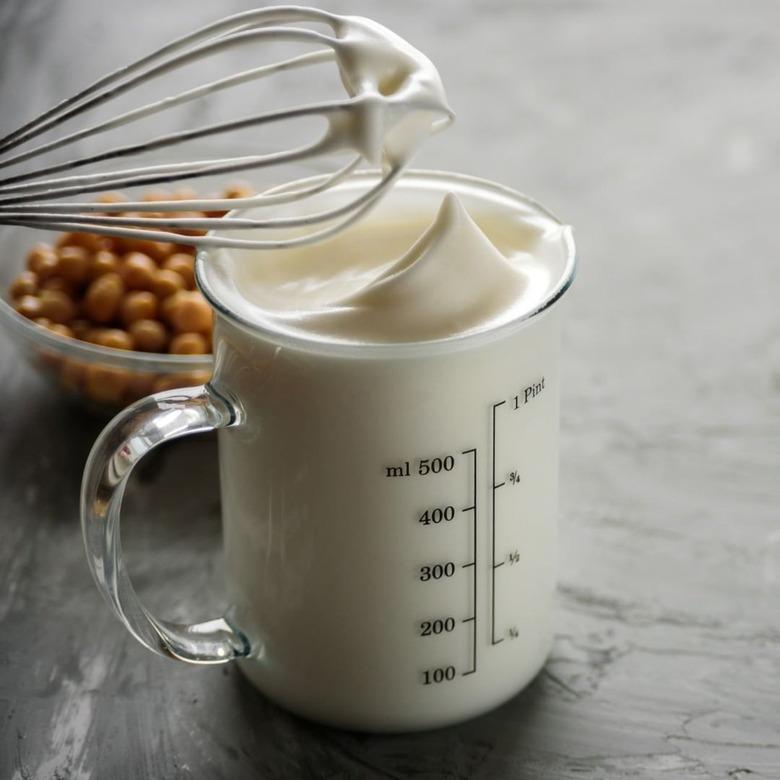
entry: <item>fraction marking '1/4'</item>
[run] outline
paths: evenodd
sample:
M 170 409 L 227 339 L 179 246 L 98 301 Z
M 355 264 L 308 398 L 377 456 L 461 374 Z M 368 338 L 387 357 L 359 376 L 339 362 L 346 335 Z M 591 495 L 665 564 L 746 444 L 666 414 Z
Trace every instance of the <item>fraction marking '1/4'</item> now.
M 491 578 L 491 644 L 495 645 L 501 642 L 504 638 L 496 638 L 495 628 L 496 622 L 495 612 L 496 606 L 496 569 L 503 565 L 503 561 L 496 563 L 496 491 L 504 486 L 506 482 L 496 483 L 496 442 L 497 434 L 496 417 L 497 409 L 504 405 L 506 401 L 501 401 L 493 404 L 492 408 L 491 431 L 491 447 L 492 451 L 491 464 L 492 477 L 491 482 L 491 511 L 492 533 Z

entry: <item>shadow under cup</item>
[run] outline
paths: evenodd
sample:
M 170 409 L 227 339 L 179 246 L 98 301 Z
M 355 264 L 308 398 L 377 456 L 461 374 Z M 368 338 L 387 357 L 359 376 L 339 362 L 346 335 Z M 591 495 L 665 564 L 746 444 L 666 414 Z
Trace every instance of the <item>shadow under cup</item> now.
M 216 309 L 214 377 L 204 389 L 157 394 L 124 412 L 97 441 L 85 474 L 83 522 L 96 581 L 133 634 L 154 651 L 203 664 L 238 659 L 247 678 L 274 701 L 301 715 L 336 726 L 367 731 L 401 731 L 436 727 L 463 720 L 497 706 L 528 684 L 544 663 L 552 641 L 552 608 L 556 577 L 556 520 L 557 516 L 560 299 L 574 278 L 574 245 L 568 230 L 549 293 L 521 317 L 495 328 L 464 336 L 400 344 L 349 344 L 280 330 L 242 318 L 232 305 L 231 275 L 214 273 L 210 250 L 199 253 L 197 283 Z M 129 581 L 113 583 L 102 565 L 120 554 L 112 548 L 125 476 L 146 450 L 168 438 L 218 427 L 224 539 L 229 605 L 224 617 L 195 626 L 174 626 L 141 612 Z M 433 215 L 446 192 L 455 192 L 469 213 L 498 209 L 510 216 L 507 229 L 525 230 L 532 215 L 558 221 L 534 202 L 496 184 L 446 173 L 410 172 L 377 207 L 396 214 L 427 202 Z M 366 174 L 343 186 L 367 188 L 373 179 Z M 146 445 L 133 448 L 143 426 Z

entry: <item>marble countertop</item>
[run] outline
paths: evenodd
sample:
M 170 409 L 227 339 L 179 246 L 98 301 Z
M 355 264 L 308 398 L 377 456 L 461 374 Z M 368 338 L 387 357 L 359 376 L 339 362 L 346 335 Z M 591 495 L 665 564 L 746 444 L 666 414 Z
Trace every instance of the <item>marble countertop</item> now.
M 741 4 L 692 0 L 686 3 L 411 0 L 357 2 L 326 2 L 326 8 L 374 16 L 416 43 L 439 65 L 459 122 L 417 162 L 493 178 L 534 195 L 574 225 L 582 262 L 565 326 L 562 415 L 561 577 L 556 640 L 547 667 L 526 691 L 496 711 L 460 726 L 424 734 L 384 737 L 339 732 L 303 722 L 269 704 L 231 668 L 190 668 L 151 655 L 133 641 L 101 601 L 84 562 L 76 505 L 83 461 L 102 423 L 68 404 L 25 363 L 0 333 L 0 777 L 5 778 L 383 778 L 780 778 L 780 238 L 777 233 L 780 7 L 770 0 Z M 0 5 L 0 130 L 8 130 L 89 80 L 185 29 L 253 3 L 228 0 L 215 4 L 64 0 L 5 0 Z M 134 478 L 124 526 L 131 571 L 144 599 L 185 609 L 220 598 L 219 511 L 213 440 L 174 445 Z

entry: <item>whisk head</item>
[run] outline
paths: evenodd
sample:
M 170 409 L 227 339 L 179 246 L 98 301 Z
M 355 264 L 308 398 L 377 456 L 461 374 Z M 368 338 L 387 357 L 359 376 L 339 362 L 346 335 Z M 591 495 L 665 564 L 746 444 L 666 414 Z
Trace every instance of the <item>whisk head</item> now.
M 399 175 L 421 142 L 453 120 L 439 75 L 428 58 L 390 30 L 368 19 L 294 6 L 276 6 L 239 13 L 198 29 L 103 77 L 0 140 L 0 223 L 207 246 L 278 248 L 315 242 L 343 229 L 364 215 Z M 45 156 L 73 144 L 233 87 L 324 63 L 336 63 L 345 94 L 344 98 L 260 113 L 176 132 L 35 168 Z M 277 41 L 314 46 L 314 50 L 269 64 L 259 65 L 146 104 L 29 148 L 36 138 L 149 82 L 223 51 Z M 311 182 L 281 181 L 255 196 L 230 199 L 186 199 L 100 203 L 72 200 L 82 195 L 129 187 L 165 184 L 209 176 L 276 167 L 318 156 L 347 155 L 349 161 Z M 293 122 L 313 115 L 325 119 L 325 130 L 315 141 L 285 151 L 146 165 L 95 171 L 96 166 L 163 150 L 191 141 L 244 129 Z M 275 209 L 315 196 L 339 183 L 364 165 L 379 166 L 382 174 L 376 185 L 349 202 L 330 209 L 281 217 Z M 253 208 L 253 216 L 183 217 L 176 214 L 187 211 L 217 212 Z M 230 238 L 226 233 L 233 229 L 274 230 L 274 238 Z M 326 26 L 327 32 L 294 25 L 302 23 Z M 256 216 L 260 207 L 268 209 L 267 216 Z M 25 166 L 17 172 L 5 172 L 14 166 Z

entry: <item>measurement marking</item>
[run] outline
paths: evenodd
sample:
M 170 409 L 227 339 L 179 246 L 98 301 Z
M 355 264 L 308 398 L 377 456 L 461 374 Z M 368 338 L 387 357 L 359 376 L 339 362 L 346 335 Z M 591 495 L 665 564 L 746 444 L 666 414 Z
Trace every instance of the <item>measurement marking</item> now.
M 463 623 L 471 622 L 475 620 L 475 616 L 472 616 L 468 618 L 462 620 Z
M 473 558 L 471 562 L 464 565 L 464 568 L 473 567 L 472 582 L 473 615 L 462 622 L 472 622 L 472 665 L 471 669 L 462 673 L 462 677 L 475 673 L 477 669 L 477 546 L 477 525 L 478 513 L 477 506 L 478 502 L 477 493 L 477 448 L 472 448 L 462 452 L 463 455 L 471 454 L 473 459 L 472 492 L 472 505 L 462 511 L 473 511 L 472 522 L 472 532 Z
M 504 563 L 506 562 L 502 561 L 501 562 L 493 564 L 493 569 L 499 568 L 499 567 L 504 565 Z
M 492 563 L 491 576 L 492 580 L 491 585 L 491 642 L 494 646 L 503 640 L 495 638 L 495 605 L 496 601 L 495 594 L 495 571 L 497 567 L 496 561 L 496 490 L 506 483 L 496 484 L 496 410 L 507 402 L 503 401 L 492 404 L 492 460 L 491 464 L 492 470 L 492 477 L 491 481 L 492 489 L 491 493 L 492 505 Z
M 476 506 L 470 506 L 462 509 L 461 511 L 464 512 L 474 511 L 476 508 Z
M 494 490 L 502 487 L 505 486 L 506 482 L 502 482 L 498 484 L 494 484 L 493 487 Z

